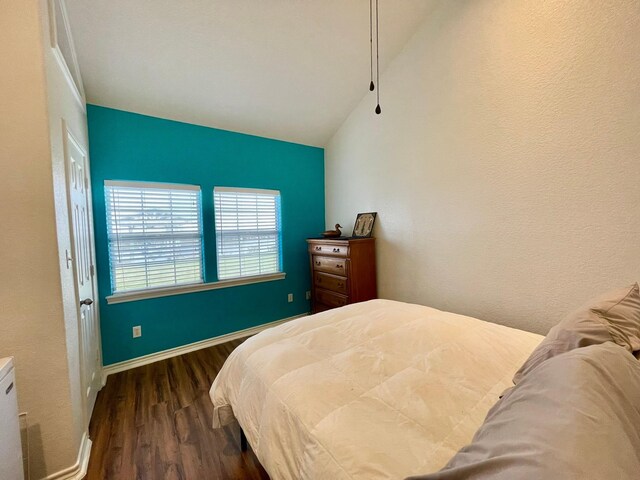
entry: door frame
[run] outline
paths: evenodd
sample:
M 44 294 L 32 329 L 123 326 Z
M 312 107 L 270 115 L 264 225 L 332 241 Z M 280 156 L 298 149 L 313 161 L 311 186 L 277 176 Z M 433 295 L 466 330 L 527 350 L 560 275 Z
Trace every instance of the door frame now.
M 90 176 L 90 162 L 87 149 L 77 140 L 77 136 L 72 131 L 63 117 L 62 122 L 63 152 L 65 177 L 65 187 L 67 206 L 68 224 L 71 254 L 75 257 L 76 250 L 72 216 L 72 206 L 70 185 L 71 177 L 69 166 L 69 159 L 70 153 L 69 142 L 73 142 L 74 146 L 83 155 L 85 162 L 85 189 L 87 205 L 89 240 L 91 255 L 91 283 L 94 300 L 93 304 L 95 320 L 97 326 L 96 335 L 98 362 L 96 376 L 99 381 L 100 387 L 98 391 L 104 386 L 103 365 L 98 288 L 96 269 L 96 254 L 92 192 Z M 78 290 L 78 284 L 77 257 L 71 261 L 72 267 L 73 282 L 75 303 L 76 323 L 78 330 L 78 345 L 80 358 L 81 392 L 84 422 L 83 427 L 88 428 L 92 411 L 88 412 L 86 388 L 90 385 L 84 385 L 85 370 L 83 344 L 81 332 L 83 328 L 81 318 L 80 296 Z M 67 255 L 67 267 L 69 263 L 69 255 Z

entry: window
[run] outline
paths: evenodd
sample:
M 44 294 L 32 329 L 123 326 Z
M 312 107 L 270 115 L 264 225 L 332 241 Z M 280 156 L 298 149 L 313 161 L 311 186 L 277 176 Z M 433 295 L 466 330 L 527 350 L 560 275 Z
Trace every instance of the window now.
M 218 280 L 277 273 L 281 271 L 281 231 L 280 208 L 280 192 L 273 190 L 261 190 L 238 188 L 215 187 L 214 193 Z
M 196 283 L 203 283 L 203 241 L 201 215 L 201 194 L 199 186 L 187 185 L 105 181 L 106 211 L 111 280 L 113 293 Z

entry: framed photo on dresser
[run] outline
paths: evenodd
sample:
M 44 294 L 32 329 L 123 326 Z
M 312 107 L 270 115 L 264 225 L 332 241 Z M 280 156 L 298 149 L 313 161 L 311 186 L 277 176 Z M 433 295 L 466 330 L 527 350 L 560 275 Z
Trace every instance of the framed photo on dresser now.
M 352 234 L 352 238 L 367 238 L 371 237 L 376 218 L 377 212 L 369 212 L 367 213 L 359 213 L 357 216 Z

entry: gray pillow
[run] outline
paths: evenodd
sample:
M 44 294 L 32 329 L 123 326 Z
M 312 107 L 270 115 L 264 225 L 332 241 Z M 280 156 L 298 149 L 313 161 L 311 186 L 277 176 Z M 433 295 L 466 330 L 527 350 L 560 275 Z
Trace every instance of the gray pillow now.
M 506 393 L 504 397 L 490 410 L 483 424 L 476 433 L 471 444 L 461 449 L 440 472 L 414 477 L 408 480 L 458 480 L 462 479 L 521 480 L 555 479 L 572 480 L 614 480 L 638 479 L 640 470 L 640 363 L 625 349 L 611 342 L 574 350 L 547 360 Z
M 546 337 L 517 372 L 513 379 L 515 385 L 529 372 L 546 360 L 562 353 L 578 348 L 611 341 L 632 352 L 640 352 L 640 290 L 637 283 L 631 286 L 611 291 L 591 301 L 576 311 L 572 313 L 551 329 Z

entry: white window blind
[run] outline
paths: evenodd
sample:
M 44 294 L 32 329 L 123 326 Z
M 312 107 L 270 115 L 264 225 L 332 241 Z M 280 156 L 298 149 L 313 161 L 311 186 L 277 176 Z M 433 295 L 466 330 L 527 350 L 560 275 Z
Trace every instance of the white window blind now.
M 276 273 L 281 271 L 281 238 L 280 191 L 221 187 L 214 187 L 214 193 L 218 280 Z
M 191 185 L 159 184 L 150 183 L 105 181 L 106 210 L 111 280 L 113 293 L 203 282 L 203 244 L 201 214 L 201 196 L 200 187 Z

